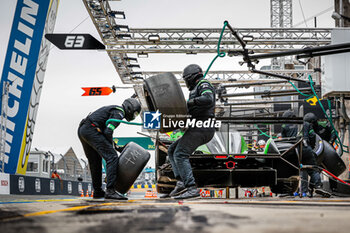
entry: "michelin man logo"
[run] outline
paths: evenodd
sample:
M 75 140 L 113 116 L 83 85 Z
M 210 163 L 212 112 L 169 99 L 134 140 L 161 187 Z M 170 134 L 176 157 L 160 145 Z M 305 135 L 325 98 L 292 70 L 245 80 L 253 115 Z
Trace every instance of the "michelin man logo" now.
M 18 180 L 18 188 L 20 192 L 24 192 L 25 188 L 25 182 L 23 177 L 19 177 Z
M 161 121 L 161 114 L 158 109 L 156 112 L 144 112 L 144 121 L 143 128 L 146 129 L 160 129 Z
M 41 190 L 41 182 L 39 178 L 36 178 L 35 181 L 35 188 L 36 192 L 40 192 Z

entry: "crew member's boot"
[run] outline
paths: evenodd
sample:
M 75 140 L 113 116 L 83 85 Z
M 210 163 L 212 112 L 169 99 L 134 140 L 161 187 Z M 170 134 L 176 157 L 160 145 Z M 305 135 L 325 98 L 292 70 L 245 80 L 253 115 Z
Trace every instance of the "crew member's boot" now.
M 93 197 L 94 199 L 98 199 L 106 197 L 105 196 L 105 192 L 101 189 L 99 190 L 95 190 Z
M 187 190 L 185 187 L 183 182 L 181 181 L 177 181 L 176 185 L 174 189 L 169 195 L 170 197 L 174 197 L 179 195 L 183 193 Z
M 323 197 L 327 198 L 331 197 L 331 193 L 328 192 L 321 187 L 323 186 L 318 186 L 316 187 L 315 188 L 315 193 L 321 195 Z
M 174 197 L 174 199 L 184 199 L 195 198 L 200 197 L 200 193 L 196 186 L 190 186 L 192 187 L 188 187 L 186 191 L 183 193 Z
M 128 198 L 116 191 L 112 189 L 107 189 L 106 191 L 105 198 L 108 199 L 123 200 L 128 200 Z

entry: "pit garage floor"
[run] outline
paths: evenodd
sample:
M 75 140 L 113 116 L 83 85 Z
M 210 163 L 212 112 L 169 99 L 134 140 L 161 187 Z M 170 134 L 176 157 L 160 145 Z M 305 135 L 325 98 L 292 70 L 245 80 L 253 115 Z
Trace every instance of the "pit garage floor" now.
M 0 195 L 0 228 L 2 233 L 53 232 L 76 232 L 87 233 L 104 232 L 108 233 L 117 232 L 125 233 L 130 232 L 165 232 L 169 233 L 212 232 L 218 233 L 229 232 L 267 232 L 271 233 L 322 232 L 344 232 L 348 233 L 350 228 L 350 198 L 291 198 L 267 197 L 263 198 L 221 199 L 201 199 L 178 201 L 170 199 L 146 199 L 131 195 L 128 201 L 94 201 L 90 198 L 79 198 L 68 196 L 40 196 Z

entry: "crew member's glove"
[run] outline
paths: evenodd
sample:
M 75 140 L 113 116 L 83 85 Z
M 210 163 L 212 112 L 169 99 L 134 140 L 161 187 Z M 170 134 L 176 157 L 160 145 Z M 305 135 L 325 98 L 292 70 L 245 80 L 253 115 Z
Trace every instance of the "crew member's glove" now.
M 114 146 L 115 150 L 117 150 L 120 154 L 123 150 L 124 148 L 124 146 L 119 146 L 116 144 L 114 144 Z
M 304 147 L 311 147 L 308 142 L 308 140 L 304 139 L 303 138 L 303 142 L 302 140 Z
M 104 130 L 104 134 L 107 139 L 112 142 L 113 138 L 113 130 L 109 128 L 107 128 Z
M 193 99 L 189 99 L 187 102 L 187 107 L 189 108 L 195 105 L 194 97 Z

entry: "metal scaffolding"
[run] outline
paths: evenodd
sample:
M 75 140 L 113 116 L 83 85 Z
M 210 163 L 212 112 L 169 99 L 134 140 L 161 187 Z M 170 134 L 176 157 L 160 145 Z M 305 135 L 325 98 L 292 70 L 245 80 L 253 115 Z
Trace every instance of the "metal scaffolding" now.
M 217 53 L 217 44 L 222 28 L 145 28 L 141 29 L 137 28 L 130 28 L 126 25 L 122 23 L 125 18 L 125 12 L 112 10 L 108 0 L 103 1 L 95 0 L 83 0 L 85 6 L 99 34 L 101 39 L 106 46 L 106 50 L 121 80 L 125 84 L 139 84 L 141 79 L 146 78 L 151 74 L 164 72 L 162 70 L 151 72 L 142 71 L 142 67 L 138 63 L 138 57 L 146 57 L 152 53 L 171 54 L 180 53 L 184 54 Z M 331 35 L 330 29 L 326 28 L 317 28 L 313 29 L 305 28 L 288 28 L 292 24 L 291 17 L 292 12 L 291 5 L 291 0 L 271 0 L 271 8 L 273 24 L 278 20 L 282 22 L 277 28 L 239 28 L 237 30 L 242 37 L 249 39 L 246 48 L 250 51 L 256 53 L 266 53 L 313 46 L 326 45 L 330 43 Z M 222 38 L 220 51 L 227 52 L 228 56 L 234 56 L 239 55 L 235 52 L 242 50 L 241 46 L 229 30 L 225 30 Z M 227 81 L 234 76 L 239 76 L 239 80 L 247 79 L 252 79 L 252 73 L 244 71 L 213 71 L 208 73 L 208 79 L 215 80 Z M 297 76 L 302 76 L 303 72 L 299 72 Z M 175 71 L 176 74 L 181 71 Z
M 233 70 L 231 71 L 209 71 L 206 77 L 209 80 L 213 83 L 242 83 L 242 84 L 246 83 L 263 82 L 268 79 L 261 78 L 262 75 L 260 75 L 249 70 Z M 315 74 L 314 70 L 272 70 L 271 73 L 284 75 L 291 76 L 302 79 L 306 79 L 308 74 Z M 159 71 L 142 71 L 142 78 L 147 78 L 159 74 Z M 175 75 L 181 84 L 184 84 L 182 77 L 182 71 L 168 71 Z M 142 80 L 137 81 L 134 83 L 142 83 Z M 286 86 L 284 85 L 274 85 L 277 86 Z
M 270 0 L 271 7 L 270 10 L 270 14 L 271 18 L 270 22 L 271 28 L 291 28 L 293 24 L 292 23 L 293 16 L 292 11 L 292 0 Z M 279 58 L 273 58 L 271 62 L 273 64 L 271 65 L 276 65 L 280 67 L 283 67 L 287 60 L 290 64 L 292 60 L 292 58 L 291 57 L 287 58 L 283 57 Z M 284 38 L 288 38 L 290 37 L 290 33 L 282 32 L 282 30 L 279 34 L 279 37 Z M 281 49 L 285 48 L 285 46 L 281 44 L 275 44 L 275 48 L 277 49 Z
M 271 28 L 291 28 L 293 24 L 292 21 L 292 0 L 270 0 L 270 6 L 271 4 L 270 13 L 271 18 L 270 22 Z

